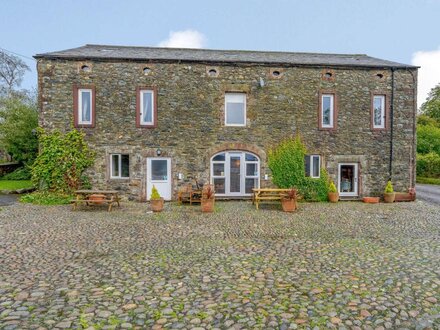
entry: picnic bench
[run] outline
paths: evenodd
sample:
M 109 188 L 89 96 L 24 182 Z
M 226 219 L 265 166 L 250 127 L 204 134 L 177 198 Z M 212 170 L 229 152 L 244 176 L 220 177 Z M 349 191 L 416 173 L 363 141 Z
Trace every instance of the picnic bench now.
M 120 198 L 118 194 L 119 192 L 115 190 L 75 190 L 76 198 L 73 200 L 71 200 L 72 205 L 74 210 L 76 210 L 77 206 L 83 204 L 87 206 L 98 205 L 108 205 L 108 213 L 112 210 L 113 205 L 120 207 Z M 90 197 L 93 195 L 104 195 L 103 199 L 94 199 Z
M 252 191 L 253 189 L 252 203 L 256 205 L 256 208 L 258 211 L 259 207 L 259 203 L 267 201 L 281 201 L 282 198 L 288 195 L 288 193 L 291 189 L 269 188 L 253 188 Z

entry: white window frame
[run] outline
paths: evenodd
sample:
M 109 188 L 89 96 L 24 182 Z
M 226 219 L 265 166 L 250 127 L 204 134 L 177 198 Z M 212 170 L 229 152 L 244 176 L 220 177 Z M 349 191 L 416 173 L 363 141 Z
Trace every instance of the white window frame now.
M 225 93 L 225 101 L 224 122 L 225 126 L 240 127 L 244 127 L 246 126 L 247 118 L 247 105 L 246 103 L 247 95 L 246 93 L 238 92 L 229 92 Z M 243 120 L 243 124 L 229 124 L 227 121 L 228 115 L 227 117 L 228 109 L 228 98 L 234 97 L 238 97 L 239 96 L 243 98 L 244 116 Z
M 139 116 L 140 114 L 139 122 L 141 126 L 150 126 L 154 125 L 155 119 L 155 110 L 156 112 L 155 105 L 155 93 L 153 89 L 148 89 L 144 88 L 146 89 L 140 89 L 139 91 L 140 95 Z M 151 94 L 152 100 L 152 106 L 151 110 L 152 112 L 151 121 L 145 121 L 143 120 L 144 116 L 144 104 L 143 100 L 144 96 L 145 93 Z
M 333 94 L 322 94 L 321 97 L 321 127 L 324 128 L 334 128 L 334 105 L 335 95 Z M 324 98 L 326 97 L 330 97 L 330 123 L 328 124 L 324 124 Z
M 77 109 L 78 113 L 78 124 L 81 125 L 92 125 L 93 123 L 94 108 L 93 107 L 93 90 L 88 88 L 80 88 L 76 91 L 78 91 L 78 105 Z M 83 120 L 82 111 L 82 96 L 83 92 L 88 92 L 90 95 L 90 120 L 88 121 Z
M 314 178 L 320 178 L 321 162 L 321 156 L 319 155 L 314 154 L 312 155 L 306 155 L 307 158 L 309 158 L 310 170 L 309 177 Z M 314 164 L 313 160 L 316 156 L 318 159 L 318 176 L 315 176 L 314 173 Z M 307 177 L 307 172 L 306 175 Z
M 246 188 L 245 184 L 247 179 L 257 179 L 257 188 L 259 188 L 261 183 L 260 176 L 260 170 L 261 162 L 259 157 L 255 154 L 251 152 L 238 150 L 228 150 L 217 153 L 211 157 L 210 166 L 210 170 L 211 178 L 210 180 L 211 184 L 214 184 L 214 179 L 224 179 L 225 193 L 220 193 L 216 192 L 216 196 L 251 196 L 253 193 L 246 193 Z M 230 193 L 230 183 L 229 181 L 230 177 L 229 173 L 230 169 L 230 159 L 231 155 L 240 155 L 240 181 L 240 193 Z M 223 175 L 214 175 L 214 164 L 224 164 L 224 170 Z M 256 164 L 257 170 L 257 174 L 247 175 L 246 171 L 247 167 L 246 164 Z M 215 161 L 214 158 L 221 154 L 225 154 L 225 161 Z M 256 157 L 256 160 L 246 161 L 246 153 Z
M 373 102 L 372 106 L 373 106 L 372 116 L 373 128 L 378 129 L 383 129 L 385 128 L 386 118 L 385 119 L 386 113 L 385 109 L 386 103 L 386 95 L 373 95 Z M 380 98 L 381 100 L 381 123 L 380 125 L 376 125 L 375 122 L 375 102 L 376 98 Z
M 112 153 L 114 154 L 110 154 L 110 178 L 113 179 L 129 179 L 130 177 L 130 158 L 129 154 L 123 153 Z M 129 160 L 129 176 L 125 177 L 126 176 L 122 176 L 122 155 L 127 155 Z M 116 156 L 118 157 L 119 174 L 118 176 L 114 176 L 113 173 L 113 157 Z

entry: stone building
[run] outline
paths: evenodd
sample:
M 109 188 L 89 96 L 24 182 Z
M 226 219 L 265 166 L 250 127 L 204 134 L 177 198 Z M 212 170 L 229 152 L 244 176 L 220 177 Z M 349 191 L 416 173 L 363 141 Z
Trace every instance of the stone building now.
M 47 129 L 69 130 L 72 124 L 84 131 L 88 142 L 97 153 L 94 167 L 89 171 L 94 187 L 119 189 L 132 199 L 147 200 L 154 183 L 166 200 L 175 198 L 179 186 L 195 180 L 215 183 L 217 197 L 248 197 L 253 187 L 271 185 L 270 172 L 267 166 L 266 152 L 285 138 L 300 133 L 310 155 L 306 159 L 307 174 L 313 177 L 319 176 L 319 169 L 325 167 L 344 198 L 354 198 L 382 192 L 388 179 L 392 178 L 396 190 L 403 191 L 415 185 L 415 130 L 417 67 L 397 63 L 362 55 L 352 55 L 161 48 L 87 45 L 78 48 L 36 55 L 38 70 L 40 125 Z

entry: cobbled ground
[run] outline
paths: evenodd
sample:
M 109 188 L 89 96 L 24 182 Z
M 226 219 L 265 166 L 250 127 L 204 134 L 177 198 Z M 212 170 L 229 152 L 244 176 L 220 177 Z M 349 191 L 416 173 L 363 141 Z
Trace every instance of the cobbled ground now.
M 269 205 L 258 211 L 248 202 L 217 202 L 215 214 L 202 214 L 199 206 L 181 206 L 167 203 L 165 212 L 158 214 L 149 213 L 147 204 L 127 203 L 110 213 L 99 207 L 74 211 L 68 206 L 49 207 L 17 204 L 0 209 L 0 329 L 132 329 L 415 329 L 440 329 L 440 206 L 422 202 L 374 205 L 352 202 L 334 204 L 320 203 L 303 203 L 295 214 L 282 213 L 277 205 Z

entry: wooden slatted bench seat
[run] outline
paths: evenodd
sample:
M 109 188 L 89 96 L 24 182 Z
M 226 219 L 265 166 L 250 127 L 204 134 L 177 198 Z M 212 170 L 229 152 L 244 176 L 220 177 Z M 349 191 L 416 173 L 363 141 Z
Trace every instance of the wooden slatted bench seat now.
M 259 206 L 260 202 L 269 201 L 281 201 L 282 198 L 287 195 L 290 189 L 268 188 L 255 188 L 254 187 L 253 192 L 252 202 L 256 205 L 256 209 L 259 209 Z

